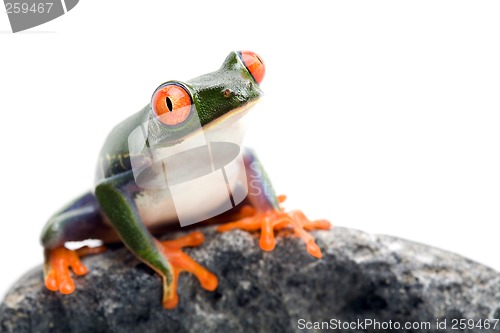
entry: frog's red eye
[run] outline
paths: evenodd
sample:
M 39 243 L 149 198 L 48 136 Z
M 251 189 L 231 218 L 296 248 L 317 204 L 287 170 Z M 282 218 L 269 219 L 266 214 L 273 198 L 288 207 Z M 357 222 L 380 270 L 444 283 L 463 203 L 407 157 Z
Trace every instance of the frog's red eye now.
M 265 74 L 265 68 L 263 60 L 255 53 L 250 51 L 242 51 L 238 52 L 241 59 L 252 76 L 259 85 L 261 83 Z
M 191 112 L 192 102 L 190 93 L 182 86 L 174 83 L 167 83 L 158 87 L 153 96 L 151 104 L 154 113 L 163 124 L 171 126 L 180 124 L 188 118 Z

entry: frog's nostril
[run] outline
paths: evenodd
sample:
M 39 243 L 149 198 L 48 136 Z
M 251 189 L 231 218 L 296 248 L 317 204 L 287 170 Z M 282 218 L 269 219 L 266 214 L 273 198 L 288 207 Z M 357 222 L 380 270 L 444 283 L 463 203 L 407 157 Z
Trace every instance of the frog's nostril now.
M 265 74 L 265 66 L 263 61 L 261 57 L 260 57 L 255 53 L 251 51 L 240 51 L 238 53 L 241 59 L 252 76 L 259 85 L 262 81 Z

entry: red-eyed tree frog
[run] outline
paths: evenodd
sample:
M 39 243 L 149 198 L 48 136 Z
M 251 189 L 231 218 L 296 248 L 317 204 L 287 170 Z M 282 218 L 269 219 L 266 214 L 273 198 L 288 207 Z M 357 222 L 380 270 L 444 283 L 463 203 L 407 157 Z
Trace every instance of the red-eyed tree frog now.
M 163 307 L 173 309 L 179 301 L 176 289 L 178 276 L 181 271 L 190 272 L 196 276 L 204 289 L 211 291 L 217 289 L 218 278 L 182 251 L 183 247 L 200 245 L 203 241 L 203 233 L 197 231 L 175 240 L 159 241 L 154 236 L 161 227 L 179 223 L 174 209 L 166 209 L 160 204 L 169 200 L 171 195 L 168 190 L 141 187 L 133 170 L 133 159 L 128 138 L 133 130 L 145 124 L 148 132 L 149 145 L 157 147 L 174 147 L 181 142 L 189 141 L 196 131 L 229 127 L 235 129 L 234 123 L 258 101 L 262 94 L 260 86 L 265 72 L 264 63 L 258 55 L 249 51 L 230 52 L 219 70 L 185 82 L 168 81 L 155 90 L 150 103 L 141 110 L 119 124 L 113 129 L 106 140 L 100 153 L 94 188 L 68 204 L 49 219 L 41 234 L 41 241 L 45 250 L 44 280 L 48 290 L 69 294 L 75 290 L 75 285 L 70 273 L 70 267 L 75 275 L 83 275 L 88 271 L 80 260 L 81 256 L 102 251 L 103 247 L 70 250 L 65 246 L 68 242 L 99 238 L 103 243 L 122 242 L 136 257 L 155 271 L 163 280 Z M 331 224 L 325 220 L 309 221 L 301 211 L 285 211 L 279 204 L 284 200 L 284 196 L 276 196 L 262 165 L 252 150 L 244 149 L 242 155 L 242 171 L 248 186 L 255 190 L 249 190 L 244 202 L 233 209 L 234 214 L 226 214 L 232 218 L 218 225 L 218 231 L 225 232 L 234 229 L 260 231 L 260 248 L 270 252 L 275 246 L 274 230 L 288 228 L 304 240 L 308 252 L 319 259 L 323 255 L 308 230 L 329 229 Z M 210 206 L 211 188 L 197 188 L 197 195 L 206 195 L 206 204 Z M 193 211 L 204 207 L 198 204 L 192 206 Z M 167 168 L 164 172 L 168 174 L 174 171 Z

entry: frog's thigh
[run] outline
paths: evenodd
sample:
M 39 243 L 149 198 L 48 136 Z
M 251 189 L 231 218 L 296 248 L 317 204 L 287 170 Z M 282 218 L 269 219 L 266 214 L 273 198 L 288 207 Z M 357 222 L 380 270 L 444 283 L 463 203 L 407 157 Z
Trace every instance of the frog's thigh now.
M 280 210 L 278 199 L 269 178 L 266 173 L 262 164 L 253 150 L 246 147 L 243 153 L 243 158 L 247 177 L 248 197 L 253 207 L 259 210 L 269 210 L 271 209 Z
M 42 231 L 41 240 L 42 245 L 47 249 L 52 249 L 63 246 L 65 242 L 72 241 L 80 241 L 91 238 L 112 240 L 114 233 L 110 227 L 104 224 L 99 208 L 97 200 L 93 194 L 88 192 L 75 200 L 62 210 L 51 217 Z
M 173 275 L 171 267 L 169 263 L 162 254 L 159 249 L 156 242 L 142 222 L 138 212 L 137 207 L 133 199 L 135 185 L 132 172 L 130 171 L 109 178 L 103 181 L 96 187 L 95 194 L 103 212 L 104 212 L 117 233 L 123 242 L 138 258 L 157 272 L 162 278 L 164 283 L 165 293 L 168 293 L 173 280 Z

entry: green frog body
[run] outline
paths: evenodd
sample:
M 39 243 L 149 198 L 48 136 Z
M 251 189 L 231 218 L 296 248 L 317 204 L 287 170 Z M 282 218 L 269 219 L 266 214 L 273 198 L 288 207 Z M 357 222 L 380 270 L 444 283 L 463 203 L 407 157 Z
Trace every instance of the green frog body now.
M 169 310 L 179 303 L 176 290 L 178 275 L 182 270 L 195 274 L 205 290 L 216 290 L 218 283 L 217 277 L 182 251 L 183 247 L 201 245 L 204 235 L 198 230 L 176 240 L 160 241 L 153 236 L 168 227 L 183 221 L 187 224 L 201 222 L 219 216 L 229 216 L 229 220 L 221 222 L 217 230 L 222 232 L 237 228 L 252 231 L 261 229 L 260 247 L 268 252 L 275 247 L 274 230 L 290 227 L 305 241 L 307 250 L 314 256 L 321 257 L 321 252 L 308 230 L 329 228 L 330 224 L 326 220 L 310 221 L 299 211 L 285 212 L 280 205 L 284 198 L 276 195 L 260 161 L 252 150 L 239 148 L 242 136 L 240 123 L 243 116 L 262 96 L 261 84 L 265 71 L 264 63 L 258 55 L 249 51 L 230 52 L 219 70 L 185 82 L 168 80 L 156 89 L 150 103 L 141 110 L 119 124 L 110 132 L 99 155 L 94 188 L 70 203 L 51 217 L 42 232 L 41 241 L 45 251 L 45 285 L 50 290 L 68 294 L 76 290 L 70 269 L 78 276 L 88 272 L 80 260 L 81 256 L 102 251 L 102 247 L 71 250 L 64 246 L 69 242 L 98 239 L 104 243 L 123 242 L 136 257 L 157 272 L 163 282 L 163 306 Z M 197 163 L 205 158 L 208 163 Z

